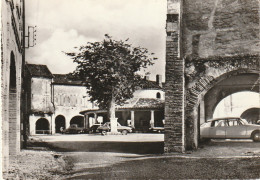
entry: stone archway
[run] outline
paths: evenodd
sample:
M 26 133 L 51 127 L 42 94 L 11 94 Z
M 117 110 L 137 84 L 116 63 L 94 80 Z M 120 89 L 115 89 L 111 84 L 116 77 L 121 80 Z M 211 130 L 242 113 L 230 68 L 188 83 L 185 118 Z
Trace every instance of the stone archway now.
M 55 119 L 55 132 L 57 133 L 61 133 L 61 127 L 65 128 L 66 126 L 66 121 L 64 116 L 62 115 L 58 115 Z
M 230 77 L 228 77 L 217 84 L 206 93 L 204 97 L 204 107 L 199 107 L 201 108 L 205 108 L 205 120 L 211 119 L 213 117 L 213 113 L 217 105 L 221 100 L 230 95 L 239 92 L 248 91 L 255 92 L 259 93 L 259 85 L 254 83 L 258 81 L 259 75 L 255 73 L 245 73 L 243 74 L 234 75 Z
M 202 106 L 204 101 L 204 96 L 213 88 L 225 80 L 236 76 L 238 77 L 244 75 L 253 74 L 259 76 L 259 60 L 258 56 L 253 56 L 251 57 L 237 58 L 229 59 L 228 57 L 221 59 L 221 62 L 217 59 L 209 61 L 202 59 L 197 65 L 192 61 L 186 62 L 185 68 L 187 68 L 184 74 L 174 77 L 167 75 L 172 78 L 166 86 L 166 95 L 167 97 L 165 103 L 165 152 L 183 152 L 187 150 L 197 149 L 199 144 L 200 124 L 200 111 L 204 109 Z M 254 92 L 259 92 L 259 78 L 254 78 L 255 82 L 253 86 L 250 87 L 250 90 L 254 89 Z M 232 90 L 218 98 L 216 102 L 236 90 Z M 222 93 L 218 90 L 218 94 Z M 195 68 L 189 68 L 193 66 Z M 239 80 L 237 84 L 239 86 Z
M 44 118 L 41 118 L 37 120 L 36 123 L 36 129 L 35 127 L 36 131 L 36 134 L 50 134 L 50 125 L 48 120 Z
M 184 125 L 185 133 L 185 149 L 197 149 L 199 142 L 200 125 L 201 115 L 200 111 L 204 109 L 204 111 L 206 120 L 213 117 L 214 109 L 219 102 L 224 98 L 231 94 L 236 92 L 245 91 L 260 92 L 259 87 L 259 73 L 256 69 L 259 65 L 252 69 L 238 68 L 229 71 L 227 70 L 217 74 L 214 78 L 214 76 L 206 77 L 208 80 L 206 85 L 201 83 L 205 78 L 198 80 L 196 84 L 191 88 L 187 89 L 187 95 L 185 113 L 185 127 Z M 229 85 L 229 88 L 225 89 L 225 85 Z M 248 80 L 248 84 L 244 84 L 246 80 Z M 208 113 L 210 116 L 206 116 Z M 200 86 L 202 88 L 197 88 Z

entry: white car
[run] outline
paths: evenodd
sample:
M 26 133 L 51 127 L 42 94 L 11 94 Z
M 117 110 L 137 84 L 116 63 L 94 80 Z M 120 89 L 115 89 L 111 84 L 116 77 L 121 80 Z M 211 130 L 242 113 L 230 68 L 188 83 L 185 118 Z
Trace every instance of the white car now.
M 200 138 L 203 139 L 251 139 L 256 142 L 260 142 L 260 125 L 254 124 L 248 124 L 248 122 L 244 119 L 242 119 L 238 117 L 228 117 L 224 118 L 218 118 L 209 120 L 205 123 L 203 123 L 200 127 Z

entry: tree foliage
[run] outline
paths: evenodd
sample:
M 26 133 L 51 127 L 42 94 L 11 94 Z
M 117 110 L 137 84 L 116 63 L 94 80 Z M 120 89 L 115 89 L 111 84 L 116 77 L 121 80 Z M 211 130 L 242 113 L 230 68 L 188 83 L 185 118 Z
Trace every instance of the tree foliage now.
M 84 81 L 87 87 L 92 102 L 96 102 L 100 108 L 106 109 L 110 107 L 112 100 L 117 104 L 123 104 L 127 99 L 132 98 L 135 88 L 140 80 L 141 76 L 136 73 L 141 70 L 141 69 L 153 64 L 153 60 L 157 59 L 150 56 L 154 53 L 149 54 L 147 49 L 139 47 L 134 47 L 126 41 L 119 40 L 119 41 L 112 39 L 112 37 L 106 34 L 104 40 L 100 42 L 89 43 L 85 46 L 81 46 L 78 53 L 66 53 L 67 55 L 72 57 L 74 61 L 78 64 L 76 69 L 73 74 Z

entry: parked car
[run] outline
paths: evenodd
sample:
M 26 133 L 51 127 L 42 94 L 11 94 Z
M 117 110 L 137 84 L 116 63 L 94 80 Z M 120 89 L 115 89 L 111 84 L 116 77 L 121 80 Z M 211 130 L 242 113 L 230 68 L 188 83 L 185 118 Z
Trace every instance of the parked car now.
M 107 122 L 101 126 L 96 129 L 100 132 L 101 132 L 102 135 L 106 135 L 108 131 L 109 132 L 111 131 L 111 127 L 110 122 Z M 120 131 L 123 135 L 127 135 L 125 134 L 132 132 L 132 128 L 127 126 L 121 126 L 118 122 L 117 124 L 117 129 L 119 133 Z
M 69 134 L 75 134 L 84 133 L 84 128 L 82 127 L 78 127 L 78 125 L 76 124 L 71 124 L 68 128 L 62 131 L 62 133 Z
M 154 133 L 163 133 L 164 131 L 164 127 L 151 127 L 150 129 L 149 127 L 149 132 Z
M 203 139 L 218 139 L 251 139 L 256 142 L 260 142 L 260 125 L 254 124 L 248 124 L 248 122 L 244 119 L 242 119 L 238 117 L 227 117 L 225 118 L 218 118 L 210 120 L 200 126 L 200 138 Z
M 100 131 L 96 130 L 103 124 L 94 124 L 88 129 L 88 133 L 96 133 Z

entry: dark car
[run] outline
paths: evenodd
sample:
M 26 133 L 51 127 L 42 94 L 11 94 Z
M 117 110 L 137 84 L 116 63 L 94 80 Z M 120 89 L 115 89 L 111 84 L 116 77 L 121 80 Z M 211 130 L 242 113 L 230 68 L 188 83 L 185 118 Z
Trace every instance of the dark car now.
M 106 135 L 108 131 L 109 132 L 111 131 L 111 127 L 110 122 L 107 122 L 101 126 L 96 129 L 100 132 L 101 132 L 102 135 Z M 117 124 L 117 129 L 119 133 L 120 131 L 123 135 L 127 135 L 125 134 L 132 132 L 132 128 L 127 126 L 121 126 L 118 122 Z
M 103 124 L 94 124 L 88 129 L 88 133 L 96 133 L 100 131 L 96 130 Z
M 78 127 L 78 125 L 76 124 L 71 124 L 68 128 L 62 131 L 62 133 L 69 134 L 75 134 L 84 133 L 84 128 L 82 127 Z

